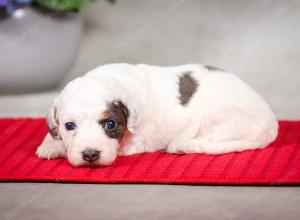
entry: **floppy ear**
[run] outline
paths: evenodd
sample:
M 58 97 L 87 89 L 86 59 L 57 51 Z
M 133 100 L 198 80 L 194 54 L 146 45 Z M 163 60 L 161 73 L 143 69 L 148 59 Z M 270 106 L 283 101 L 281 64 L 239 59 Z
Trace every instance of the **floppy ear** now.
M 111 105 L 112 108 L 119 108 L 124 114 L 128 119 L 129 116 L 129 111 L 126 105 L 124 105 L 122 101 L 116 100 L 112 102 Z
M 120 108 L 125 115 L 126 115 L 127 119 L 127 128 L 129 132 L 133 133 L 136 131 L 137 127 L 137 119 L 138 119 L 136 110 L 134 106 L 129 103 L 123 103 L 123 102 L 119 100 L 116 100 L 112 102 L 112 106 Z
M 54 139 L 58 140 L 62 138 L 61 137 L 59 133 L 59 122 L 57 116 L 57 107 L 54 105 L 52 105 L 48 113 L 47 118 L 47 122 L 49 133 L 53 138 Z
M 128 113 L 127 128 L 131 133 L 134 133 L 137 129 L 138 124 L 138 120 L 139 118 L 136 104 L 128 102 L 128 103 L 125 104 L 127 108 Z

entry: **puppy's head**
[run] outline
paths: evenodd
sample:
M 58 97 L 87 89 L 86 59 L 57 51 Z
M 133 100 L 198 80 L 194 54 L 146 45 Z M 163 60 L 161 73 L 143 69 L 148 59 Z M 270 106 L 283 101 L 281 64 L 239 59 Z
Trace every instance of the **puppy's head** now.
M 56 100 L 49 113 L 48 120 L 49 133 L 56 139 L 61 139 L 66 147 L 67 157 L 70 163 L 76 166 L 103 166 L 111 164 L 116 159 L 118 150 L 120 146 L 120 142 L 127 130 L 129 112 L 125 104 L 118 100 L 107 100 L 110 98 L 103 98 L 103 94 L 91 85 L 87 85 L 80 83 L 80 86 L 67 86 L 66 88 Z

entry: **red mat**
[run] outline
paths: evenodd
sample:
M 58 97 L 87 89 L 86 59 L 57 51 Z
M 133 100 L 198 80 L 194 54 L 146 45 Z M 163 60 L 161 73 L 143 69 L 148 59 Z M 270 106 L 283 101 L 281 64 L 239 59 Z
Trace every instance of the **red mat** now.
M 148 153 L 124 157 L 119 157 L 113 165 L 105 168 L 74 168 L 65 159 L 49 160 L 41 160 L 35 156 L 36 147 L 41 143 L 47 131 L 44 119 L 0 119 L 0 181 L 15 181 L 22 182 L 26 181 L 43 182 L 72 182 L 95 183 L 149 183 L 192 184 L 231 185 L 300 185 L 300 121 L 296 122 L 280 121 L 280 132 L 276 141 L 265 149 L 259 150 L 250 150 L 239 153 L 232 153 L 216 156 L 199 154 L 181 155 L 173 155 L 161 153 Z

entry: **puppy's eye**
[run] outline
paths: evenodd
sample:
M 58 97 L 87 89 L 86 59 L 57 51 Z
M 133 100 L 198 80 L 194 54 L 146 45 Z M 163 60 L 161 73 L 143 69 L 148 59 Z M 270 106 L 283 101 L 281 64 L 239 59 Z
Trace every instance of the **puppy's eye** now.
M 66 125 L 65 126 L 66 130 L 75 130 L 77 126 L 76 125 L 74 122 L 68 122 L 64 124 Z
M 105 130 L 114 130 L 116 127 L 116 122 L 113 120 L 109 120 L 105 121 L 103 126 Z

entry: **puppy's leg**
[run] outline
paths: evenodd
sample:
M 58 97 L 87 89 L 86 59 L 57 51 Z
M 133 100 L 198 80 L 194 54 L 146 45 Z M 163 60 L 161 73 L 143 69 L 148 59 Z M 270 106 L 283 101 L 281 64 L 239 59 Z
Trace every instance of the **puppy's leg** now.
M 129 145 L 123 148 L 119 151 L 119 155 L 126 156 L 140 153 L 144 153 L 145 152 L 144 148 L 135 146 L 134 145 L 130 146 L 132 145 Z
M 118 154 L 124 156 L 136 154 L 140 153 L 144 153 L 146 150 L 144 144 L 138 139 L 140 138 L 134 138 L 134 139 L 130 141 L 130 142 L 126 144 L 119 150 Z
M 198 138 L 199 139 L 194 139 L 177 141 L 173 143 L 171 143 L 167 149 L 168 154 L 169 153 L 196 153 L 217 154 L 221 154 L 231 152 L 237 152 L 249 149 L 254 149 L 263 147 L 265 146 L 261 146 L 257 143 L 248 141 L 238 140 L 223 142 L 217 143 L 213 143 L 209 141 L 204 139 Z
M 275 119 L 270 120 L 268 117 L 260 117 L 252 118 L 240 112 L 234 112 L 233 117 L 224 117 L 217 121 L 219 123 L 211 123 L 199 130 L 198 134 L 193 137 L 185 136 L 181 136 L 172 142 L 167 149 L 167 152 L 172 153 L 196 153 L 221 154 L 231 152 L 237 152 L 250 149 L 254 149 L 266 147 L 276 138 L 278 126 Z
M 51 135 L 48 133 L 41 145 L 37 148 L 36 154 L 39 158 L 50 159 L 54 159 L 60 157 L 64 157 L 65 155 L 66 154 L 64 145 L 62 140 L 57 140 L 53 139 Z
M 171 142 L 166 151 L 169 153 L 179 153 L 177 154 L 184 153 L 203 153 L 207 151 L 207 148 L 210 148 L 212 143 L 204 139 L 199 138 L 197 139 L 181 139 Z

